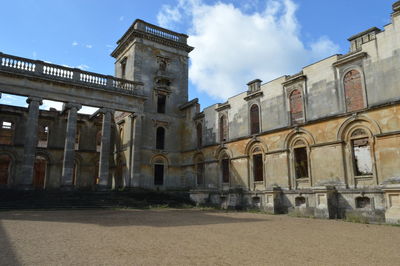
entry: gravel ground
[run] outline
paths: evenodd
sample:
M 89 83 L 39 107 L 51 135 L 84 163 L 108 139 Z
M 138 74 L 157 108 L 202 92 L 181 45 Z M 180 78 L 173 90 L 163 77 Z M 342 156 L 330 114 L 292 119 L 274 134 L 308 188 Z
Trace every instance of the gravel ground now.
M 400 265 L 400 227 L 349 223 L 341 221 L 294 218 L 282 215 L 277 216 L 253 213 L 166 209 L 155 209 L 151 210 L 91 210 L 69 211 L 18 211 L 0 212 L 0 265 L 353 265 Z

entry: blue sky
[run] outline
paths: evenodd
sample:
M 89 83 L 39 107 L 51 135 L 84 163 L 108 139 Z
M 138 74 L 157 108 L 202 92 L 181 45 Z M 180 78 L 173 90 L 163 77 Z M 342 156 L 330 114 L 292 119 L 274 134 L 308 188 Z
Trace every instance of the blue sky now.
M 10 0 L 2 2 L 2 13 L 0 17 L 0 51 L 4 53 L 51 62 L 57 64 L 81 68 L 89 71 L 112 75 L 114 71 L 114 60 L 110 55 L 117 41 L 137 17 L 154 24 L 166 26 L 175 31 L 186 33 L 190 36 L 189 43 L 195 46 L 195 50 L 191 53 L 190 88 L 190 98 L 198 97 L 203 108 L 211 104 L 222 101 L 246 89 L 246 82 L 259 77 L 265 82 L 284 74 L 292 74 L 300 71 L 301 67 L 335 53 L 346 53 L 348 49 L 347 37 L 374 26 L 381 28 L 390 22 L 391 6 L 395 0 L 274 0 L 213 1 L 207 0 L 153 0 L 149 1 L 127 0 L 118 1 L 72 0 Z M 19 104 L 18 100 L 2 97 L 0 103 Z

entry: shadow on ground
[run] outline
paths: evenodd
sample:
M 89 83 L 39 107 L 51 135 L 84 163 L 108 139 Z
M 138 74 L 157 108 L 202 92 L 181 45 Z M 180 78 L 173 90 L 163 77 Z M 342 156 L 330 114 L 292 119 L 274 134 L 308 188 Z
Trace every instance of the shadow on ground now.
M 57 211 L 8 211 L 0 212 L 0 220 L 31 221 L 38 221 L 68 223 L 95 224 L 102 226 L 139 226 L 162 227 L 191 226 L 217 224 L 241 223 L 264 222 L 268 220 L 264 216 L 259 218 L 247 218 L 233 217 L 230 215 L 221 215 L 222 212 L 210 211 L 204 211 L 192 209 L 151 209 L 147 210 L 72 210 L 68 211 L 64 210 Z
M 0 222 L 0 265 L 3 265 L 1 261 L 7 261 L 7 265 L 20 265 L 20 263 L 17 257 L 17 255 L 12 244 L 8 235 L 4 229 L 4 228 L 1 221 Z

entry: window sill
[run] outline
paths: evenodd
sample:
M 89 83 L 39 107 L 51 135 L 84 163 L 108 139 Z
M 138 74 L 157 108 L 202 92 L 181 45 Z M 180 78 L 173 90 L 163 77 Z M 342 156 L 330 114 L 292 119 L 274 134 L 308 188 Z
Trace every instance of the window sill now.
M 366 175 L 364 176 L 355 176 L 354 178 L 359 180 L 363 180 L 364 178 L 364 180 L 373 179 L 373 175 Z

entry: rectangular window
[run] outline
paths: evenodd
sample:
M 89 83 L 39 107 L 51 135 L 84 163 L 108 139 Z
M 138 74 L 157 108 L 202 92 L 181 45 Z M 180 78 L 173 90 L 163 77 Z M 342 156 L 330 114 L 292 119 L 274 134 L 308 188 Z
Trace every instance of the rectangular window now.
M 364 138 L 355 140 L 352 141 L 353 151 L 354 161 L 355 171 L 355 175 L 357 176 L 372 175 L 372 161 L 370 147 L 368 138 Z
M 157 112 L 160 113 L 165 113 L 166 107 L 166 96 L 164 95 L 158 95 L 157 104 Z
M 11 145 L 13 144 L 14 126 L 13 128 L 13 122 L 3 121 L 1 125 L 0 134 L 0 144 Z
M 164 165 L 160 164 L 155 164 L 154 167 L 154 185 L 163 185 L 164 171 Z
M 222 159 L 222 182 L 225 183 L 229 183 L 229 159 Z
M 204 163 L 198 163 L 197 168 L 197 185 L 201 185 L 204 184 Z
M 120 66 L 121 64 L 121 78 L 124 79 L 125 79 L 126 73 L 126 66 L 127 58 L 125 58 L 121 61 Z
M 308 163 L 307 152 L 306 147 L 302 147 L 300 148 L 296 148 L 294 149 L 295 165 L 295 172 L 296 178 L 307 178 L 309 177 L 308 172 Z
M 257 155 L 253 155 L 253 167 L 254 181 L 257 182 L 263 181 L 263 165 L 262 154 L 255 154 Z

